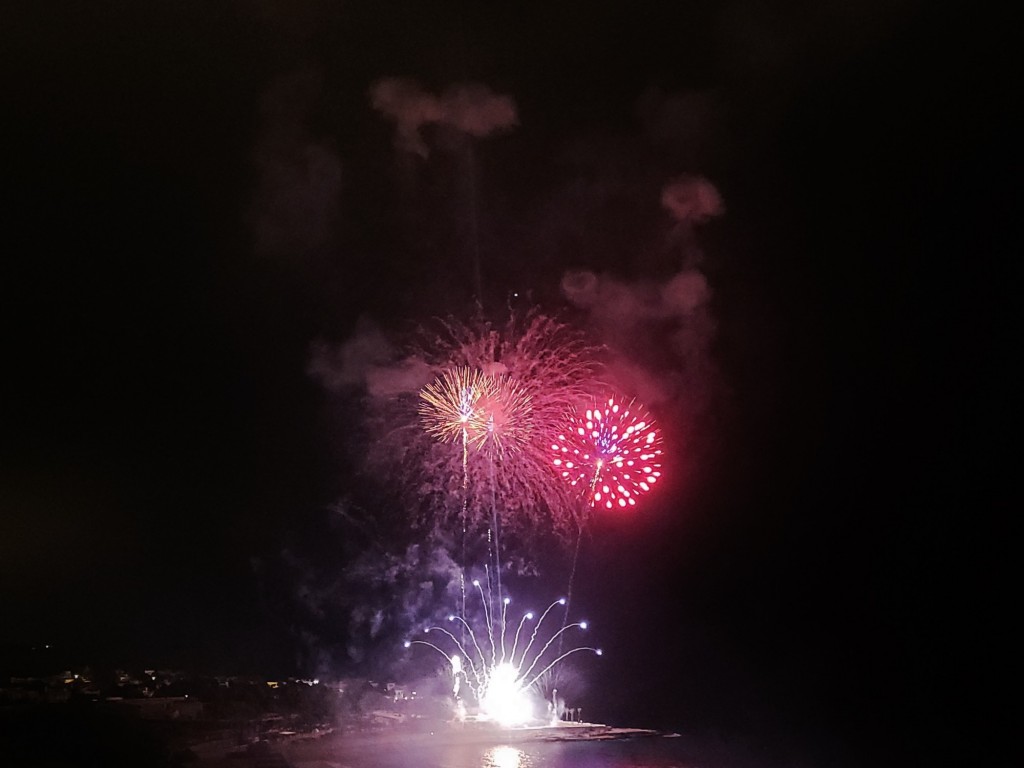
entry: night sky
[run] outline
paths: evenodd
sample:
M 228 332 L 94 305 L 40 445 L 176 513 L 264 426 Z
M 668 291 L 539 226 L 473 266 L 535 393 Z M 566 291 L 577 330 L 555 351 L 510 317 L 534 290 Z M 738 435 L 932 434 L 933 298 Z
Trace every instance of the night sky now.
M 484 306 L 500 309 L 512 293 L 579 320 L 558 286 L 567 270 L 588 270 L 626 284 L 666 280 L 678 268 L 671 217 L 658 203 L 662 186 L 686 174 L 707 179 L 720 192 L 725 213 L 693 229 L 710 292 L 706 388 L 699 415 L 666 428 L 687 450 L 663 494 L 627 519 L 599 519 L 584 547 L 577 598 L 603 633 L 605 681 L 589 690 L 595 712 L 636 725 L 686 726 L 770 741 L 783 753 L 862 757 L 872 764 L 919 754 L 938 733 L 968 754 L 981 747 L 965 735 L 1003 729 L 994 701 L 1008 689 L 1009 624 L 1017 601 L 1010 570 L 1014 434 L 1009 386 L 1016 335 L 1009 316 L 1010 263 L 1020 254 L 1020 80 L 1011 76 L 1021 44 L 1009 19 L 978 18 L 976 7 L 940 10 L 916 2 L 631 4 L 192 1 L 145 3 L 96 2 L 57 10 L 20 2 L 0 10 L 4 120 L 0 265 L 0 643 L 53 643 L 74 660 L 294 671 L 311 639 L 285 604 L 292 585 L 273 581 L 281 555 L 332 540 L 329 508 L 358 482 L 359 399 L 327 391 L 309 369 L 316 349 L 345 343 L 368 321 L 397 334 L 441 314 L 467 315 L 475 292 L 466 213 L 475 205 Z M 408 78 L 430 95 L 470 82 L 515 100 L 518 125 L 471 141 L 473 169 L 466 170 L 466 137 L 425 126 L 426 158 L 396 144 L 396 123 L 371 106 L 371 87 L 383 77 Z M 674 362 L 640 349 L 655 379 Z

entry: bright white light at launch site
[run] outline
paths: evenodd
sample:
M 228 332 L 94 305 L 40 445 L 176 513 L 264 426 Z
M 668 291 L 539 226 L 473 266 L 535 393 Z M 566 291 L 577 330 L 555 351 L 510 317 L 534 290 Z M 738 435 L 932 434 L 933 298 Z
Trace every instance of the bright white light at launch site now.
M 457 712 L 466 717 L 465 695 L 476 700 L 478 717 L 507 727 L 520 726 L 539 718 L 534 711 L 534 702 L 548 697 L 542 692 L 540 680 L 568 657 L 583 651 L 601 655 L 600 649 L 579 645 L 562 651 L 562 635 L 573 630 L 584 631 L 589 627 L 586 621 L 558 625 L 544 622 L 557 607 L 566 605 L 566 598 L 557 599 L 547 607 L 536 621 L 534 612 L 525 612 L 517 621 L 508 616 L 509 597 L 500 597 L 492 604 L 479 580 L 473 580 L 483 609 L 484 625 L 475 627 L 462 615 L 447 615 L 448 622 L 458 623 L 454 632 L 442 627 L 428 627 L 423 629 L 432 639 L 406 641 L 405 646 L 424 645 L 443 656 L 449 664 Z
M 522 683 L 518 678 L 518 669 L 508 662 L 496 666 L 491 673 L 485 690 L 480 701 L 482 714 L 503 726 L 510 727 L 528 722 L 533 716 L 532 705 L 526 693 L 521 687 Z

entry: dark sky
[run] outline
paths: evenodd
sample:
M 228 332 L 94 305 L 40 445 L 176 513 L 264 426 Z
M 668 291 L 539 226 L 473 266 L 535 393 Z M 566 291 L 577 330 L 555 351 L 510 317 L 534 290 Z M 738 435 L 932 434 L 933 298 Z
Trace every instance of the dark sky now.
M 8 3 L 0 14 L 4 107 L 0 320 L 4 359 L 0 404 L 0 641 L 56 643 L 81 655 L 274 666 L 291 662 L 295 627 L 280 618 L 255 567 L 322 533 L 325 511 L 351 480 L 337 404 L 307 372 L 314 341 L 344 342 L 362 315 L 398 330 L 441 312 L 464 313 L 473 289 L 464 249 L 465 172 L 442 131 L 426 133 L 432 155 L 419 161 L 393 147 L 394 125 L 370 107 L 370 85 L 387 75 L 415 79 L 430 93 L 473 81 L 516 100 L 519 126 L 476 144 L 482 276 L 491 305 L 516 288 L 553 310 L 567 306 L 557 287 L 565 269 L 588 269 L 626 281 L 668 276 L 659 186 L 684 173 L 704 175 L 721 191 L 726 213 L 699 231 L 712 300 L 715 395 L 693 441 L 702 457 L 685 483 L 628 522 L 602 521 L 585 551 L 580 599 L 609 630 L 610 680 L 594 706 L 667 724 L 691 717 L 734 730 L 814 733 L 833 748 L 856 739 L 911 755 L 928 735 L 967 721 L 999 730 L 986 705 L 1001 690 L 1010 589 L 1011 454 L 1009 264 L 1020 252 L 1019 80 L 1011 76 L 1020 46 L 1009 20 L 911 2 L 594 4 L 577 3 L 232 2 L 89 3 L 77 9 Z

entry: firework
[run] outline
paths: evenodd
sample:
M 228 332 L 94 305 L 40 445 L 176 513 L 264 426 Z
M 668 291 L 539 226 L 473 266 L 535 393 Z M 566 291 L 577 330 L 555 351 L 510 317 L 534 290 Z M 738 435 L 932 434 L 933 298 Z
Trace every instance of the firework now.
M 497 386 L 493 379 L 467 367 L 458 367 L 444 372 L 420 392 L 420 404 L 419 411 L 425 430 L 431 435 L 443 442 L 467 441 L 470 435 L 476 435 L 486 429 L 487 414 L 481 407 L 481 401 L 490 402 L 497 396 Z
M 457 698 L 463 682 L 477 705 L 480 719 L 490 720 L 507 727 L 525 724 L 534 719 L 534 698 L 542 698 L 536 689 L 540 681 L 569 656 L 581 652 L 603 653 L 598 647 L 578 646 L 562 652 L 553 648 L 566 632 L 588 630 L 586 621 L 564 624 L 553 632 L 544 622 L 553 610 L 566 604 L 565 597 L 552 602 L 539 617 L 532 610 L 522 614 L 518 621 L 509 620 L 508 611 L 511 599 L 507 597 L 500 600 L 500 605 L 491 605 L 479 581 L 475 579 L 472 583 L 480 595 L 484 624 L 475 626 L 462 615 L 449 615 L 448 620 L 451 629 L 440 626 L 425 627 L 424 633 L 442 636 L 438 641 L 419 639 L 406 641 L 405 648 L 422 644 L 446 658 L 453 678 L 453 692 Z
M 557 474 L 584 495 L 591 507 L 616 508 L 632 508 L 637 502 L 638 497 L 650 490 L 661 477 L 661 438 L 651 418 L 641 406 L 633 401 L 622 403 L 611 397 L 584 410 L 572 413 L 570 428 L 560 432 L 551 447 L 555 454 L 553 461 Z
M 532 397 L 525 387 L 507 374 L 489 378 L 491 385 L 481 397 L 478 406 L 479 417 L 474 423 L 474 430 L 470 437 L 471 445 L 494 457 L 501 457 L 527 448 L 533 433 L 533 414 Z
M 494 457 L 519 450 L 528 444 L 533 427 L 531 394 L 518 382 L 508 375 L 489 376 L 469 367 L 462 366 L 446 370 L 420 392 L 419 416 L 427 433 L 443 442 L 466 441 L 469 447 L 482 450 Z
M 598 348 L 588 344 L 580 333 L 554 319 L 535 312 L 496 326 L 480 318 L 468 323 L 450 319 L 433 326 L 439 333 L 421 332 L 394 369 L 403 371 L 411 360 L 431 371 L 435 379 L 422 390 L 373 398 L 368 403 L 371 428 L 380 432 L 368 457 L 373 471 L 395 479 L 393 486 L 402 508 L 412 514 L 412 523 L 424 529 L 442 530 L 456 520 L 469 530 L 491 528 L 495 514 L 503 531 L 531 544 L 550 535 L 567 546 L 577 538 L 583 506 L 572 488 L 552 473 L 547 445 L 573 403 L 589 396 L 600 368 Z M 451 449 L 465 440 L 465 452 Z

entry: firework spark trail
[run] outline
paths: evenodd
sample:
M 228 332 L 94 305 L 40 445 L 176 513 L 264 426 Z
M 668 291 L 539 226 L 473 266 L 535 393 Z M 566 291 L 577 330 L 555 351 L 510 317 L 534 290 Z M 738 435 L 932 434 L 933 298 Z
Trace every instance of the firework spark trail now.
M 467 650 L 461 641 L 456 638 L 454 634 L 442 627 L 435 626 L 425 628 L 426 633 L 433 631 L 439 632 L 450 638 L 467 662 L 477 682 L 477 686 L 483 686 L 486 679 L 486 668 L 482 671 L 474 664 L 473 657 Z M 420 644 L 437 649 L 437 646 L 426 641 L 414 640 L 410 644 Z M 467 683 L 474 692 L 476 691 L 472 681 L 466 676 Z M 452 657 L 443 651 L 441 651 L 448 661 L 452 663 Z M 478 653 L 482 653 L 476 643 L 476 639 L 473 637 L 474 645 Z M 448 618 L 453 621 L 453 616 Z
M 460 441 L 462 458 L 462 533 L 463 561 L 465 561 L 465 544 L 468 522 L 469 490 L 469 436 L 485 430 L 485 414 L 479 406 L 481 398 L 488 397 L 494 399 L 495 382 L 489 377 L 468 367 L 460 367 L 445 371 L 421 391 L 419 412 L 426 432 L 442 442 Z M 463 574 L 460 578 L 463 613 L 465 609 L 465 587 Z
M 530 641 L 516 662 L 516 650 L 525 621 L 533 620 L 534 612 L 527 612 L 520 618 L 510 653 L 506 649 L 507 608 L 511 601 L 508 597 L 502 598 L 500 613 L 487 605 L 487 598 L 479 580 L 473 580 L 480 596 L 490 648 L 481 648 L 477 638 L 478 634 L 464 616 L 449 616 L 448 621 L 459 621 L 468 631 L 476 657 L 469 653 L 466 645 L 451 632 L 441 627 L 425 627 L 425 632 L 437 631 L 448 637 L 462 656 L 448 652 L 433 642 L 418 639 L 406 642 L 404 646 L 423 645 L 437 652 L 446 659 L 456 679 L 454 689 L 457 694 L 459 675 L 464 680 L 480 706 L 482 715 L 499 721 L 504 725 L 517 725 L 532 719 L 532 707 L 525 693 L 537 684 L 540 679 L 569 656 L 586 650 L 602 656 L 601 649 L 589 646 L 578 646 L 558 655 L 534 675 L 534 670 L 542 664 L 548 649 L 569 630 L 576 628 L 585 631 L 589 625 L 584 621 L 565 625 L 549 636 L 540 651 L 533 655 L 529 653 L 546 617 L 556 605 L 564 605 L 565 599 L 555 600 L 544 612 L 534 627 Z M 466 659 L 472 678 L 462 665 L 462 658 Z M 500 662 L 499 651 L 495 644 L 495 637 L 500 645 Z M 500 620 L 500 626 L 496 629 L 493 623 Z
M 624 404 L 611 397 L 605 401 L 574 414 L 569 429 L 561 431 L 551 448 L 556 454 L 553 463 L 562 478 L 574 488 L 580 486 L 587 488 L 586 496 L 591 507 L 600 506 L 609 509 L 635 506 L 637 498 L 651 489 L 661 476 L 662 441 L 650 417 L 641 406 L 633 401 Z
M 460 673 L 474 696 L 478 696 L 485 684 L 485 680 L 473 665 L 471 656 L 467 654 L 459 641 L 449 633 L 445 633 L 452 639 L 456 646 L 464 655 L 460 657 L 456 654 L 450 655 L 438 646 L 428 641 L 419 640 L 407 641 L 404 646 L 408 648 L 414 645 L 423 645 L 441 654 L 448 662 L 456 676 Z M 476 679 L 476 686 L 461 666 L 461 658 L 466 658 Z M 430 627 L 426 631 L 445 631 L 439 627 Z M 455 685 L 456 693 L 459 687 Z
M 479 581 L 474 579 L 473 585 L 477 587 L 480 593 L 484 611 L 485 619 L 491 651 L 492 665 L 496 664 L 495 653 L 495 649 L 492 614 L 489 604 L 490 601 L 485 597 Z
M 470 626 L 463 616 L 457 616 L 453 615 L 448 617 L 449 621 L 459 621 L 464 631 L 467 632 L 480 659 L 483 661 L 484 655 L 477 641 L 475 634 Z M 440 627 L 435 627 L 450 637 L 457 643 L 459 648 L 468 661 L 472 670 L 480 681 L 481 675 L 477 670 L 473 662 L 472 656 L 465 649 L 462 643 L 455 639 L 452 634 Z
M 530 688 L 535 684 L 546 674 L 567 657 L 576 653 L 584 651 L 590 651 L 599 656 L 603 655 L 603 651 L 599 648 L 588 646 L 580 646 L 563 653 L 557 657 L 531 679 L 524 684 L 523 688 Z
M 490 457 L 488 462 L 490 471 L 491 487 L 491 529 L 493 532 L 493 556 L 497 588 L 498 594 L 500 599 L 502 593 L 501 578 L 501 570 L 500 547 L 499 532 L 497 514 L 497 501 L 494 486 L 494 458 Z
M 587 622 L 578 622 L 563 626 L 547 641 L 539 653 L 535 657 L 529 668 L 523 673 L 523 677 L 528 677 L 535 667 L 539 660 L 550 647 L 556 639 L 560 638 L 564 632 L 576 626 L 586 631 L 588 625 Z
M 504 663 L 505 659 L 505 636 L 507 612 L 507 608 L 510 602 L 510 598 L 506 597 L 502 599 L 501 628 L 500 638 L 501 652 L 501 662 Z
M 544 612 L 538 622 L 535 626 L 528 643 L 521 658 L 521 662 L 525 659 L 536 638 L 538 632 L 549 612 L 557 605 L 566 605 L 566 598 L 560 598 L 553 602 Z
M 514 660 L 517 647 L 521 631 L 525 621 L 533 619 L 533 612 L 526 612 L 520 620 L 514 637 L 514 641 L 510 653 L 510 658 Z

